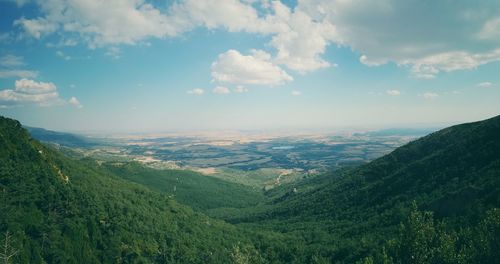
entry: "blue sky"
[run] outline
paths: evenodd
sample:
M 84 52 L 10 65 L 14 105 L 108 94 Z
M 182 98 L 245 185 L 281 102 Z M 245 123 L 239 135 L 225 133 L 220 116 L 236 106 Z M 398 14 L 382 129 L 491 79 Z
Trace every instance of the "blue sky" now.
M 350 127 L 388 127 L 460 123 L 487 118 L 500 114 L 500 3 L 496 1 L 438 1 L 327 1 L 320 0 L 275 2 L 267 1 L 208 0 L 204 1 L 82 0 L 20 1 L 0 0 L 0 114 L 17 119 L 28 125 L 70 131 L 139 132 L 182 130 L 255 129 L 330 129 Z

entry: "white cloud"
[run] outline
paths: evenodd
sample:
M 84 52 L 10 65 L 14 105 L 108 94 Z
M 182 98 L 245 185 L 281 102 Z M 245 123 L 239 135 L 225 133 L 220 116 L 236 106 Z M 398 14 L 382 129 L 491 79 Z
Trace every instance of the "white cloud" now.
M 229 94 L 230 92 L 229 88 L 222 86 L 216 86 L 218 87 L 214 88 L 212 92 L 216 94 Z
M 398 96 L 402 93 L 398 90 L 387 90 L 386 93 L 391 96 Z
M 28 104 L 35 104 L 40 106 L 44 106 L 61 105 L 65 103 L 59 96 L 56 87 L 53 83 L 47 82 L 38 82 L 31 80 L 26 79 L 16 80 L 14 89 L 8 89 L 0 91 L 0 105 L 6 106 L 10 106 Z
M 413 64 L 411 71 L 412 75 L 418 78 L 429 79 L 433 78 L 441 71 L 449 72 L 457 70 L 461 70 L 474 69 L 481 65 L 495 61 L 500 60 L 500 48 L 490 52 L 480 53 L 472 53 L 461 51 L 446 52 L 432 55 L 425 57 L 413 60 L 410 62 L 405 62 L 402 64 Z
M 51 93 L 56 91 L 56 87 L 53 83 L 49 82 L 37 82 L 33 80 L 26 79 L 23 79 L 15 81 L 15 90 L 18 92 L 29 94 L 40 94 Z
M 422 95 L 422 96 L 424 99 L 431 100 L 435 99 L 440 96 L 439 95 L 439 94 L 431 92 L 427 92 L 423 94 Z
M 78 108 L 83 108 L 83 107 L 79 101 L 76 97 L 71 97 L 68 101 L 69 104 L 74 106 Z
M 188 94 L 197 95 L 197 96 L 202 95 L 204 94 L 204 90 L 199 88 L 197 88 L 187 91 Z
M 296 96 L 300 96 L 302 93 L 299 91 L 295 90 L 291 92 L 291 95 Z
M 15 77 L 22 78 L 33 78 L 37 76 L 38 76 L 38 72 L 29 70 L 12 70 L 0 69 L 0 78 L 11 78 Z
M 301 72 L 306 72 L 330 66 L 330 63 L 321 58 L 329 41 L 335 34 L 335 28 L 328 22 L 319 23 L 300 10 L 294 10 L 277 1 L 270 4 L 262 0 L 260 12 L 254 7 L 256 3 L 234 0 L 208 0 L 204 1 L 190 0 L 175 2 L 166 10 L 157 8 L 144 0 L 135 0 L 131 1 L 113 0 L 104 1 L 94 0 L 50 0 L 52 1 L 37 1 L 43 14 L 39 17 L 31 18 L 22 17 L 13 23 L 23 29 L 26 34 L 37 39 L 55 32 L 65 33 L 58 35 L 71 40 L 75 43 L 74 38 L 78 37 L 91 48 L 124 44 L 137 44 L 151 37 L 158 38 L 174 37 L 198 27 L 204 27 L 208 29 L 216 29 L 221 28 L 231 32 L 247 32 L 273 36 L 269 45 L 277 50 L 276 63 L 283 64 L 289 68 Z M 66 43 L 63 39 L 59 43 Z
M 362 63 L 368 66 L 379 66 L 387 63 L 387 61 L 382 59 L 380 60 L 373 60 L 369 58 L 365 55 L 361 55 L 359 61 Z
M 477 87 L 488 88 L 492 86 L 493 84 L 490 82 L 483 82 L 479 83 L 476 85 Z
M 252 50 L 250 55 L 243 55 L 235 50 L 228 50 L 228 51 L 219 55 L 216 61 L 211 64 L 212 76 L 215 81 L 222 83 L 236 84 L 271 85 L 281 85 L 294 79 L 278 66 L 272 63 L 270 54 L 267 53 L 261 50 Z
M 190 0 L 175 2 L 166 10 L 156 7 L 148 1 L 142 0 L 123 1 L 119 0 L 109 0 L 105 1 L 95 0 L 51 0 L 51 1 L 37 1 L 43 14 L 39 17 L 29 19 L 23 17 L 15 21 L 15 25 L 19 26 L 29 35 L 38 39 L 44 36 L 58 31 L 80 37 L 91 47 L 97 47 L 109 45 L 128 44 L 136 44 L 148 38 L 158 38 L 173 37 L 200 26 L 210 29 L 223 28 L 231 32 L 245 31 L 254 33 L 267 31 L 265 21 L 259 19 L 257 10 L 250 5 L 236 0 L 208 0 L 204 1 Z
M 320 0 L 302 0 L 292 9 L 279 1 L 197 0 L 176 1 L 167 8 L 155 7 L 150 1 L 142 0 L 123 1 L 119 0 L 53 0 L 37 2 L 43 15 L 33 18 L 20 18 L 14 23 L 36 39 L 55 32 L 60 38 L 73 39 L 78 38 L 78 42 L 85 43 L 91 48 L 143 43 L 149 38 L 176 37 L 199 26 L 209 29 L 222 29 L 232 32 L 246 32 L 270 36 L 268 47 L 274 48 L 271 60 L 274 65 L 283 65 L 292 70 L 304 73 L 335 65 L 321 57 L 331 44 L 350 48 L 361 55 L 359 61 L 370 66 L 376 66 L 391 62 L 409 67 L 412 77 L 432 79 L 440 72 L 473 69 L 484 64 L 500 60 L 500 3 L 496 1 L 467 2 L 458 4 L 440 1 L 430 5 L 424 1 L 408 1 L 392 0 L 370 1 Z
M 424 1 L 405 1 L 393 0 L 371 1 L 315 0 L 299 1 L 297 9 L 302 10 L 319 22 L 329 22 L 335 27 L 336 33 L 332 39 L 333 43 L 348 47 L 361 54 L 360 61 L 369 66 L 376 66 L 391 62 L 401 65 L 410 66 L 412 76 L 419 78 L 434 78 L 439 72 L 472 69 L 487 63 L 500 60 L 500 37 L 499 23 L 500 4 L 498 1 L 466 2 L 460 4 L 443 1 L 434 2 L 430 5 Z
M 177 25 L 158 9 L 152 5 L 143 0 L 124 1 L 120 0 L 109 0 L 105 1 L 93 0 L 74 0 L 70 1 L 62 0 L 52 0 L 50 1 L 37 1 L 44 16 L 31 19 L 23 18 L 16 20 L 14 24 L 24 29 L 26 33 L 37 39 L 57 31 L 81 37 L 91 47 L 120 44 L 135 44 L 149 37 L 153 37 L 162 38 L 168 36 L 173 36 L 177 34 Z
M 481 38 L 487 40 L 498 40 L 500 37 L 500 17 L 496 17 L 491 19 L 486 22 L 481 30 L 478 35 Z
M 24 66 L 25 64 L 23 58 L 23 57 L 12 55 L 8 54 L 10 55 L 7 55 L 0 57 L 0 66 L 5 67 L 9 67 L 9 68 L 13 67 L 17 67 Z
M 253 2 L 246 2 L 235 0 L 210 0 L 204 1 L 188 0 L 172 6 L 171 13 L 174 21 L 183 21 L 181 31 L 189 30 L 197 26 L 201 26 L 210 29 L 223 28 L 231 32 L 245 32 L 272 35 L 270 46 L 276 49 L 277 53 L 274 59 L 274 64 L 282 64 L 293 70 L 303 73 L 331 66 L 331 64 L 320 57 L 324 52 L 329 42 L 335 35 L 335 28 L 328 22 L 318 23 L 305 13 L 298 9 L 292 9 L 278 1 L 269 2 L 261 1 L 261 7 L 263 14 L 259 15 L 257 9 L 252 6 Z
M 37 76 L 38 72 L 19 68 L 26 65 L 25 64 L 23 57 L 8 54 L 10 55 L 1 56 L 0 61 L 0 78 L 33 78 Z
M 58 28 L 58 24 L 49 20 L 46 18 L 27 19 L 23 17 L 13 22 L 15 23 L 13 24 L 22 28 L 29 35 L 36 39 L 40 39 L 44 35 L 50 34 L 55 32 Z
M 334 26 L 328 22 L 319 23 L 313 19 L 300 9 L 298 8 L 293 11 L 278 0 L 272 3 L 276 15 L 266 18 L 271 24 L 278 25 L 279 31 L 272 38 L 271 45 L 277 49 L 277 54 L 275 59 L 277 63 L 286 65 L 289 68 L 303 73 L 331 66 L 331 64 L 320 57 L 324 52 L 330 41 L 335 38 L 336 30 Z
M 248 3 L 236 0 L 206 0 L 202 1 L 196 0 L 187 0 L 173 4 L 170 9 L 168 19 L 176 24 L 179 32 L 190 30 L 195 27 L 200 26 L 212 29 L 223 28 L 230 32 L 238 32 L 243 31 L 253 33 L 269 33 L 274 31 L 265 20 L 259 17 L 257 10 Z
M 247 88 L 241 85 L 236 86 L 233 91 L 236 93 L 245 93 L 249 91 Z

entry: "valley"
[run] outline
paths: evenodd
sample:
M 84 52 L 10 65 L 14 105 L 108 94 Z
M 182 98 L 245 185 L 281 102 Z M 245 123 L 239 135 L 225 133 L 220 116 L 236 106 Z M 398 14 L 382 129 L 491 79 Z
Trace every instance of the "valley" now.
M 220 135 L 209 133 L 203 133 L 187 136 L 172 134 L 134 135 L 122 135 L 111 137 L 93 137 L 56 132 L 41 129 L 27 128 L 35 133 L 34 137 L 45 142 L 50 143 L 69 152 L 76 157 L 89 157 L 101 162 L 108 162 L 117 164 L 135 161 L 151 168 L 158 169 L 188 170 L 227 181 L 259 188 L 269 189 L 283 183 L 291 182 L 341 168 L 363 164 L 383 155 L 404 144 L 434 130 L 435 129 L 418 129 L 394 130 L 381 133 L 376 131 L 340 133 L 292 134 L 288 135 L 268 133 L 230 132 Z
M 498 246 L 496 232 L 500 232 L 500 203 L 498 175 L 500 168 L 500 117 L 488 120 L 450 127 L 419 138 L 392 135 L 361 140 L 361 136 L 334 138 L 335 144 L 302 139 L 280 138 L 213 146 L 204 139 L 178 139 L 174 145 L 172 138 L 155 140 L 163 143 L 145 144 L 146 139 L 122 140 L 98 140 L 91 143 L 84 137 L 78 146 L 68 146 L 68 135 L 63 133 L 39 144 L 15 121 L 3 117 L 0 121 L 2 210 L 0 227 L 15 239 L 11 246 L 21 252 L 16 258 L 20 262 L 77 263 L 82 256 L 89 263 L 134 262 L 183 263 L 458 263 L 494 263 Z M 312 156 L 319 157 L 319 164 L 327 164 L 331 157 L 357 158 L 360 162 L 317 168 L 317 173 L 305 173 Z M 241 158 L 258 154 L 271 160 L 262 167 L 254 167 Z M 173 167 L 161 167 L 162 158 L 180 165 Z M 199 158 L 211 162 L 209 166 L 194 166 Z M 380 157 L 371 161 L 365 160 L 367 153 Z M 468 155 L 458 155 L 464 147 L 469 150 Z M 140 161 L 146 156 L 159 161 Z M 299 162 L 290 161 L 290 157 L 301 157 Z M 391 152 L 388 147 L 403 144 Z M 63 135 L 66 144 L 58 143 Z M 270 169 L 269 164 L 282 164 Z M 414 260 L 415 254 L 424 254 Z M 431 256 L 423 253 L 438 252 Z

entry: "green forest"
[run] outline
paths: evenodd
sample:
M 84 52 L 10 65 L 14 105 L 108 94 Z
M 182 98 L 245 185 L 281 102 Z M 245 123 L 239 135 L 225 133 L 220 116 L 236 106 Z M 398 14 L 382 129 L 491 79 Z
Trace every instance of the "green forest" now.
M 70 156 L 51 146 L 35 140 L 18 121 L 0 116 L 0 262 L 5 263 L 500 263 L 500 116 L 487 120 L 449 127 L 409 143 L 382 157 L 360 166 L 340 169 L 279 186 L 267 191 L 204 176 L 198 173 L 178 170 L 155 170 L 134 162 L 115 163 L 109 162 L 100 163 L 90 158 Z

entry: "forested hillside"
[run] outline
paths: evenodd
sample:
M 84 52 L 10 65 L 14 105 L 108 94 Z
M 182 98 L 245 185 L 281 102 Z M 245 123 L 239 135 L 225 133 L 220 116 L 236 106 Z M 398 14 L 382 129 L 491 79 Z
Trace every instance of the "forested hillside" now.
M 210 209 L 224 207 L 239 208 L 252 206 L 266 199 L 259 188 L 251 187 L 222 180 L 213 177 L 205 176 L 200 173 L 187 170 L 178 170 L 166 169 L 160 170 L 148 168 L 138 163 L 132 162 L 119 164 L 111 162 L 103 164 L 103 168 L 123 178 L 143 185 L 155 190 L 175 197 L 176 200 L 195 209 L 204 211 Z
M 436 132 L 397 149 L 393 152 L 368 164 L 349 170 L 344 170 L 273 190 L 274 199 L 266 205 L 238 211 L 217 212 L 217 215 L 233 223 L 237 223 L 241 225 L 265 227 L 302 237 L 311 248 L 319 249 L 330 261 L 342 259 L 352 262 L 364 255 L 374 254 L 374 250 L 390 238 L 397 236 L 401 222 L 407 221 L 414 203 L 422 210 L 430 211 L 443 228 L 454 230 L 479 226 L 485 218 L 493 222 L 498 233 L 499 212 L 493 208 L 500 208 L 500 116 L 484 121 L 455 126 Z M 471 242 L 472 238 L 463 234 L 461 241 L 457 238 L 454 255 L 458 256 L 465 245 L 475 248 L 463 241 Z M 500 249 L 497 239 L 495 242 L 488 248 Z M 491 254 L 489 260 L 496 259 Z M 446 263 L 455 263 L 455 259 Z M 472 255 L 477 253 L 467 252 Z
M 140 263 L 148 262 L 171 263 L 225 263 L 232 262 L 235 249 L 246 248 L 249 244 L 248 238 L 232 226 L 210 218 L 198 213 L 168 197 L 151 191 L 139 185 L 125 181 L 110 173 L 105 174 L 91 161 L 76 161 L 66 158 L 49 148 L 32 139 L 17 121 L 0 117 L 0 190 L 1 206 L 0 229 L 2 245 L 7 241 L 8 247 L 1 257 L 12 256 L 9 263 Z
M 0 195 L 1 201 L 0 242 L 4 245 L 0 257 L 8 263 L 385 263 L 497 263 L 500 258 L 500 170 L 500 117 L 474 123 L 459 125 L 442 130 L 410 143 L 381 158 L 363 166 L 341 170 L 280 186 L 264 193 L 242 186 L 182 171 L 148 169 L 136 163 L 113 164 L 97 162 L 90 158 L 72 159 L 32 139 L 18 121 L 0 117 Z

